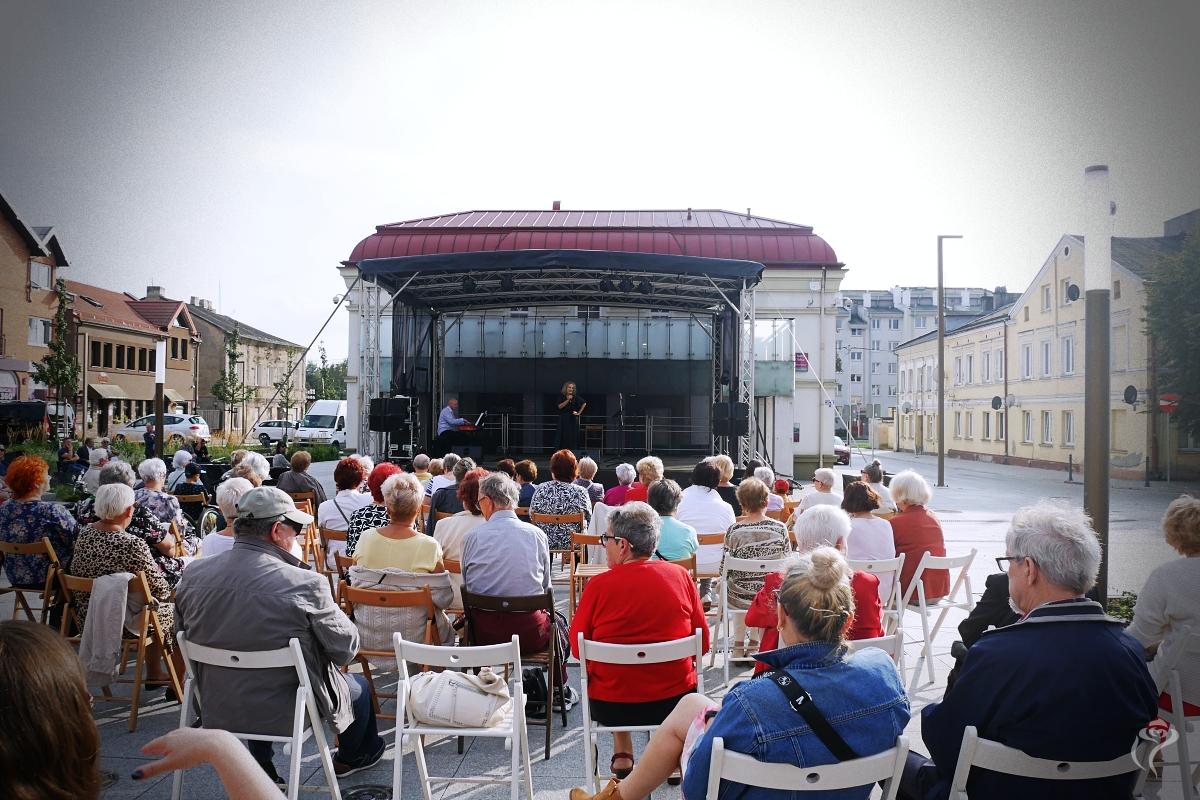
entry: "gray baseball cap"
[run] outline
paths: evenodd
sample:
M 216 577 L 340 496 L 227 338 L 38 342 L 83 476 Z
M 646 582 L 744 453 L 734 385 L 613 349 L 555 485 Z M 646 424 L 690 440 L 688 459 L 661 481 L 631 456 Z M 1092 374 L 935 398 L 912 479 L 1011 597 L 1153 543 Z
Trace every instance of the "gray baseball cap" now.
M 284 518 L 301 525 L 311 524 L 314 518 L 310 515 L 296 509 L 294 502 L 288 494 L 277 488 L 264 486 L 253 488 L 240 497 L 236 506 L 238 518 L 263 520 Z

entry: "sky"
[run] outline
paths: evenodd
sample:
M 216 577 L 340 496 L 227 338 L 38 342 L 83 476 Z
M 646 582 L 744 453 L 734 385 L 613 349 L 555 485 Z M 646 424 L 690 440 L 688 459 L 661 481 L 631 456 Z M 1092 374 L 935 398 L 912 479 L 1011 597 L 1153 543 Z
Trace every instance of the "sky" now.
M 964 235 L 946 246 L 946 283 L 1022 290 L 1063 233 L 1083 232 L 1083 167 L 1109 164 L 1118 236 L 1161 236 L 1162 221 L 1200 206 L 1200 3 L 1031 0 L 992 2 L 621 2 L 444 0 L 419 2 L 204 2 L 0 0 L 0 190 L 30 225 L 55 225 L 75 279 L 141 295 L 154 283 L 172 298 L 210 298 L 221 312 L 306 346 L 346 289 L 336 267 L 377 224 L 467 209 L 528 208 L 724 208 L 812 225 L 848 267 L 847 289 L 935 284 L 937 234 Z M 332 359 L 346 356 L 348 319 L 342 310 L 321 336 Z

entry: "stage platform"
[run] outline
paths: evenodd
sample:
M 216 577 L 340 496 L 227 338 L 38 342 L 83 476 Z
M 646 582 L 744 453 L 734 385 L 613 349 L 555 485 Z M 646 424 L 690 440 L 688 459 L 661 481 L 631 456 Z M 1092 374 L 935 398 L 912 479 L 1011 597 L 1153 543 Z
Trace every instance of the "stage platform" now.
M 689 486 L 693 467 L 705 456 L 701 455 L 660 456 L 664 463 L 664 476 L 678 482 L 682 488 Z M 609 488 L 618 483 L 615 470 L 620 463 L 628 463 L 636 467 L 636 462 L 645 455 L 631 453 L 624 457 L 605 454 L 603 460 L 597 459 L 599 469 L 594 480 Z M 550 454 L 535 454 L 527 457 L 537 465 L 538 475 L 538 482 L 550 479 Z M 486 454 L 481 458 L 473 457 L 480 466 L 489 469 L 494 469 L 498 461 L 506 456 L 499 454 Z M 404 458 L 396 461 L 407 469 L 411 460 Z M 587 451 L 578 451 L 577 455 L 581 458 L 588 455 Z M 517 461 L 522 459 L 514 455 L 512 460 Z

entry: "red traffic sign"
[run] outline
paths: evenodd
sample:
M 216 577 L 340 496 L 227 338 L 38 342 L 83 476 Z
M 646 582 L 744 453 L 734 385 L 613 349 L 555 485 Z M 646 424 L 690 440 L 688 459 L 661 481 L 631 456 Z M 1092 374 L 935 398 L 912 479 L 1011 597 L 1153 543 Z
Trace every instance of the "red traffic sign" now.
M 1159 396 L 1159 408 L 1161 412 L 1169 414 L 1177 412 L 1180 399 L 1179 394 L 1169 393 L 1164 393 Z

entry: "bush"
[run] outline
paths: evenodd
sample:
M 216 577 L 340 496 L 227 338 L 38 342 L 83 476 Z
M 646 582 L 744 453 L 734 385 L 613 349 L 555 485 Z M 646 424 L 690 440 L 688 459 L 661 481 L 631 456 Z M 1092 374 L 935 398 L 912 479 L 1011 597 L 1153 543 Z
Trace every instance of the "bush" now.
M 73 484 L 59 484 L 54 487 L 53 493 L 56 499 L 67 504 L 72 505 L 83 499 L 84 495 L 77 491 Z
M 116 456 L 130 464 L 136 468 L 144 456 L 144 447 L 141 443 L 136 443 L 126 440 L 112 440 L 110 443 L 110 448 Z
M 290 444 L 287 453 L 289 459 L 296 452 L 300 450 L 306 450 L 312 457 L 313 462 L 338 460 L 341 456 L 339 447 L 335 445 L 311 445 L 303 446 Z
M 9 460 L 14 459 L 19 455 L 33 455 L 44 459 L 50 467 L 52 474 L 55 470 L 57 463 L 57 450 L 52 443 L 44 441 L 27 440 L 11 447 L 8 456 Z
M 1133 618 L 1133 613 L 1137 598 L 1137 594 L 1130 592 L 1123 592 L 1122 594 L 1108 597 L 1107 613 L 1111 616 L 1127 623 L 1131 622 Z

